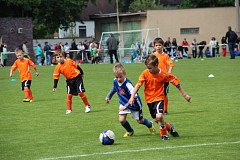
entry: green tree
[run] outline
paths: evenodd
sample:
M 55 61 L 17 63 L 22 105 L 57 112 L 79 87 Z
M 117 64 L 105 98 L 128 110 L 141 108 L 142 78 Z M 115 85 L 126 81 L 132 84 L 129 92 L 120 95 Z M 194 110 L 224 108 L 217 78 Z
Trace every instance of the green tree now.
M 180 6 L 179 4 L 179 8 L 196 8 L 213 7 L 221 7 L 230 6 L 234 6 L 235 2 L 235 0 L 182 0 Z
M 0 13 L 1 17 L 32 17 L 33 21 L 34 29 L 33 27 L 34 34 L 34 38 L 44 38 L 45 35 L 51 34 L 58 30 L 59 27 L 65 29 L 69 28 L 69 25 L 73 22 L 77 21 L 81 21 L 81 14 L 83 10 L 87 5 L 89 0 L 1 0 L 1 8 Z M 97 0 L 91 0 L 93 4 Z
M 140 11 L 144 12 L 142 11 L 147 11 L 149 9 L 157 9 L 159 6 L 159 2 L 155 0 L 134 0 L 130 3 L 129 10 L 131 12 L 135 12 Z

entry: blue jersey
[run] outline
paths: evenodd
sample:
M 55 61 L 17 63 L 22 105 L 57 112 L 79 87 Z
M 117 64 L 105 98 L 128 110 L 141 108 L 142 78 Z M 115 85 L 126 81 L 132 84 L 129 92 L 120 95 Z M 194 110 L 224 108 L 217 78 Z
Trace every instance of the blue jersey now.
M 117 93 L 118 94 L 119 102 L 121 105 L 125 106 L 129 109 L 131 110 L 138 111 L 142 109 L 142 104 L 139 94 L 138 96 L 138 92 L 135 96 L 135 100 L 133 105 L 127 105 L 132 93 L 134 89 L 134 87 L 130 80 L 126 78 L 125 78 L 124 82 L 121 84 L 118 83 L 117 79 L 114 79 L 112 88 L 106 97 L 110 100 L 115 93 Z

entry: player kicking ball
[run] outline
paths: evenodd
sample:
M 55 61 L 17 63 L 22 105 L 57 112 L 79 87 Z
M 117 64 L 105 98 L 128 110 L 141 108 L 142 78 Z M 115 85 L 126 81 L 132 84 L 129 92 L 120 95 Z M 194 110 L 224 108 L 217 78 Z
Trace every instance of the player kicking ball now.
M 145 99 L 149 108 L 150 113 L 155 122 L 159 125 L 160 129 L 160 135 L 163 141 L 164 140 L 168 140 L 169 138 L 167 134 L 168 131 L 173 137 L 179 137 L 178 133 L 174 130 L 173 126 L 168 123 L 164 120 L 164 84 L 165 82 L 169 82 L 171 83 L 178 88 L 184 98 L 189 102 L 190 102 L 191 98 L 190 96 L 186 94 L 182 87 L 180 85 L 180 80 L 172 74 L 165 72 L 158 68 L 158 59 L 154 54 L 153 56 L 152 54 L 147 56 L 145 63 L 147 69 L 142 72 L 134 89 L 130 98 L 129 102 L 131 105 L 135 103 L 135 98 L 134 96 L 142 85 L 145 84 L 144 87 L 144 91 Z
M 128 101 L 132 94 L 134 87 L 131 82 L 127 77 L 126 79 L 126 72 L 124 67 L 121 63 L 117 63 L 114 67 L 113 70 L 115 78 L 113 82 L 113 85 L 106 98 L 106 103 L 109 103 L 113 95 L 116 93 L 118 94 L 119 102 L 120 103 L 119 110 L 119 121 L 121 124 L 126 130 L 126 132 L 123 137 L 128 137 L 133 135 L 134 134 L 134 130 L 126 119 L 127 118 L 127 114 L 131 114 L 133 119 L 134 119 L 140 124 L 147 126 L 151 134 L 155 134 L 156 131 L 154 127 L 152 122 L 151 122 L 145 118 L 143 118 L 142 109 L 142 103 L 139 95 L 136 92 L 133 96 L 135 100 L 135 102 L 130 105 L 129 105 Z

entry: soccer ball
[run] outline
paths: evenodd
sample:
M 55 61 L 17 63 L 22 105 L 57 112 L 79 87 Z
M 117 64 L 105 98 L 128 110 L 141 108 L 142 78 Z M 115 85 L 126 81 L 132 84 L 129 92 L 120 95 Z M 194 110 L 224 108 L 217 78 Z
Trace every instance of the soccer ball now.
M 100 133 L 99 139 L 102 144 L 105 145 L 112 145 L 114 143 L 115 139 L 115 135 L 113 131 L 109 130 L 103 130 L 102 133 Z

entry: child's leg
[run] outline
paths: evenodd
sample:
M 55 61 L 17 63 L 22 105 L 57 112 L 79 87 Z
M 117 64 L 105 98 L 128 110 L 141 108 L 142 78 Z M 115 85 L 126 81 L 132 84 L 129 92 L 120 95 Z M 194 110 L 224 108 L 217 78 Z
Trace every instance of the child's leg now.
M 160 135 L 163 139 L 164 136 L 167 136 L 167 130 L 166 123 L 163 118 L 163 113 L 160 113 L 156 114 L 156 119 L 158 122 L 159 127 L 160 125 Z
M 26 99 L 30 99 L 29 90 L 29 88 L 28 87 L 24 87 L 24 96 Z
M 134 132 L 134 131 L 128 121 L 126 120 L 127 114 L 122 114 L 124 115 L 119 115 L 119 121 L 124 128 L 125 128 L 127 132 Z
M 166 95 L 164 98 L 164 113 L 167 114 L 168 112 L 168 97 Z
M 72 110 L 72 99 L 73 95 L 71 94 L 67 94 L 66 105 L 67 103 L 67 110 Z
M 89 107 L 90 105 L 90 104 L 84 92 L 81 92 L 78 94 L 79 96 L 82 100 L 86 107 Z

